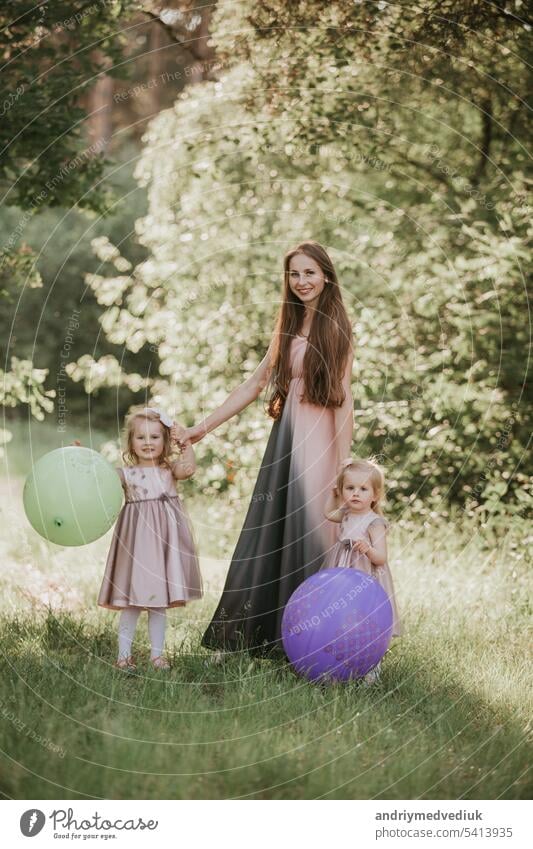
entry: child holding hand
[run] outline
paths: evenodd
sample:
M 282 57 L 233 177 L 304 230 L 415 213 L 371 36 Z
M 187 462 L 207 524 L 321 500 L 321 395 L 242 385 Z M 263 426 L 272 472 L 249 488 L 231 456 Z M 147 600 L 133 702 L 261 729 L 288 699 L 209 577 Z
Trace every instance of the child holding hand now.
M 157 669 L 169 669 L 168 660 L 163 656 L 167 608 L 184 606 L 187 602 L 203 597 L 202 583 L 192 529 L 187 513 L 176 491 L 176 482 L 191 477 L 195 470 L 194 452 L 190 443 L 183 442 L 179 459 L 172 458 L 173 445 L 183 437 L 184 429 L 177 425 L 160 409 L 149 407 L 134 407 L 127 414 L 125 424 L 126 449 L 123 454 L 125 465 L 117 469 L 125 493 L 126 501 L 117 520 L 98 600 L 99 606 L 120 611 L 117 667 L 129 671 L 136 669 L 131 649 L 139 614 L 146 609 L 148 613 L 148 626 L 151 644 L 151 663 Z

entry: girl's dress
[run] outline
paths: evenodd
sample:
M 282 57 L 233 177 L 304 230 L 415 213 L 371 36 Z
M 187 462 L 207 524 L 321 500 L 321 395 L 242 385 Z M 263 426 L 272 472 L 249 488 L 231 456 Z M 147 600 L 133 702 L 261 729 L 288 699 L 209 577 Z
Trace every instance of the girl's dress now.
M 170 469 L 162 467 L 143 467 L 137 466 L 118 469 L 126 499 L 116 524 L 98 599 L 99 606 L 119 610 L 130 607 L 151 608 L 168 608 L 182 605 L 188 601 L 203 597 L 202 583 L 191 525 L 187 514 L 176 491 L 176 482 Z
M 307 339 L 298 335 L 292 341 L 290 354 L 292 374 L 288 392 L 281 417 L 274 421 L 244 524 L 236 546 L 220 601 L 201 642 L 207 647 L 233 651 L 243 649 L 264 653 L 281 650 L 281 622 L 285 606 L 291 594 L 306 578 L 317 572 L 327 551 L 335 541 L 335 526 L 324 517 L 324 507 L 335 478 L 336 458 L 334 409 L 311 404 L 300 399 L 304 388 L 303 365 Z
M 371 543 L 369 529 L 379 524 L 389 527 L 388 521 L 372 510 L 364 514 L 360 515 L 345 510 L 338 532 L 338 540 L 328 553 L 325 559 L 323 568 L 348 567 L 359 570 L 375 578 L 381 585 L 386 592 L 390 600 L 393 612 L 393 627 L 392 636 L 399 636 L 401 632 L 401 625 L 394 590 L 392 576 L 388 564 L 377 567 L 373 565 L 367 555 L 365 555 L 353 548 L 353 541 L 360 539 L 364 539 Z

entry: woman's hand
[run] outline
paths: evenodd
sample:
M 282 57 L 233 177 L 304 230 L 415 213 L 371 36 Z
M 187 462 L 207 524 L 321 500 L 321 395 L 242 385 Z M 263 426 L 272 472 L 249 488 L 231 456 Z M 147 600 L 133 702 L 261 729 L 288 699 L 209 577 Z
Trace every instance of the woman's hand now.
M 182 444 L 189 442 L 193 444 L 200 441 L 206 435 L 206 431 L 204 425 L 197 425 L 187 428 L 183 428 L 183 432 L 179 439 L 179 443 Z
M 352 464 L 353 460 L 351 457 L 348 457 L 343 460 L 338 462 L 337 467 L 337 475 L 338 475 L 347 467 Z
M 174 422 L 173 423 L 170 429 L 170 441 L 172 445 L 183 445 L 185 441 L 184 436 L 186 429 L 178 423 Z

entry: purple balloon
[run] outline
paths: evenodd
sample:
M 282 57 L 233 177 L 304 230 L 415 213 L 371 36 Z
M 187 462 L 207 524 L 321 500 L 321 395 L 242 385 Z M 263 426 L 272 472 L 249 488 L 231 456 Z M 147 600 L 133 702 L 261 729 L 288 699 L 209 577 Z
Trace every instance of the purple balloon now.
M 284 612 L 282 622 L 282 639 L 286 654 L 297 672 L 310 680 L 328 679 L 342 681 L 362 677 L 381 660 L 389 645 L 392 636 L 393 612 L 389 597 L 378 581 L 366 573 L 350 568 L 333 568 L 321 570 L 303 582 L 290 597 Z

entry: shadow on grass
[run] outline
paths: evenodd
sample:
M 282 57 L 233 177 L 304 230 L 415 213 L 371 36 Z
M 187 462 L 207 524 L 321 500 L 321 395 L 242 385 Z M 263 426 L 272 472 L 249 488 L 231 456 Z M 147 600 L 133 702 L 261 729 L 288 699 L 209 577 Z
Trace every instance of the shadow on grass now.
M 231 655 L 218 664 L 206 651 L 171 653 L 172 672 L 159 674 L 141 662 L 139 676 L 127 676 L 112 667 L 116 649 L 116 631 L 111 622 L 100 624 L 49 611 L 48 616 L 0 620 L 1 678 L 0 714 L 5 758 L 0 774 L 0 793 L 13 798 L 225 798 L 243 796 L 258 798 L 530 798 L 527 774 L 532 752 L 514 706 L 480 696 L 480 680 L 473 677 L 469 688 L 451 659 L 436 655 L 431 646 L 413 637 L 394 647 L 384 661 L 381 683 L 369 689 L 357 681 L 346 685 L 312 685 L 297 677 L 284 661 Z

